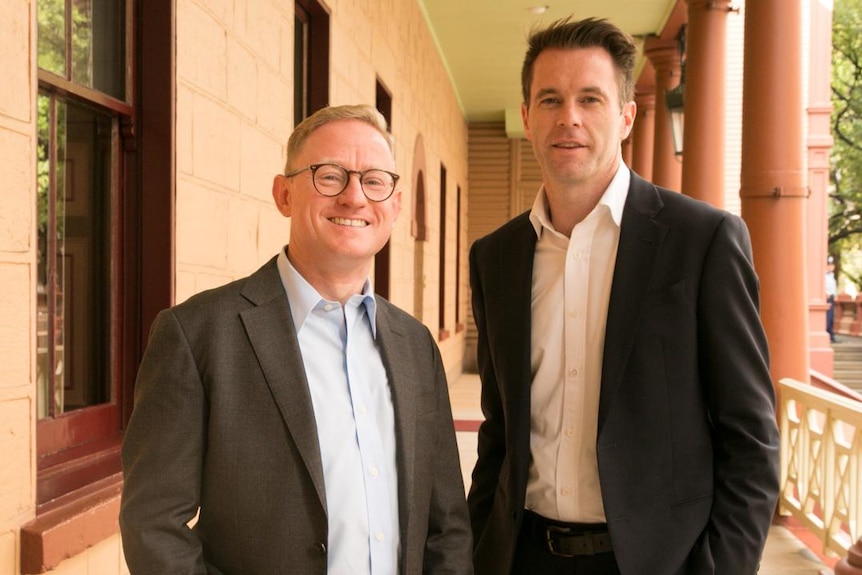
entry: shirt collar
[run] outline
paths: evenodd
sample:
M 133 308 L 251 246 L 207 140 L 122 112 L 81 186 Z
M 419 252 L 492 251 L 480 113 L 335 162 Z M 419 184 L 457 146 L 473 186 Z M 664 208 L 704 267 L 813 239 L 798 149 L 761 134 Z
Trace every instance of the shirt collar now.
M 626 201 L 631 179 L 631 173 L 625 163 L 620 161 L 617 171 L 593 211 L 597 210 L 601 206 L 606 206 L 616 226 L 620 227 L 624 206 Z M 550 217 L 548 202 L 544 186 L 542 186 L 537 195 L 530 211 L 529 218 L 539 239 L 541 239 L 543 228 L 554 230 Z
M 282 283 L 287 295 L 296 332 L 299 332 L 312 310 L 321 302 L 325 300 L 317 291 L 292 265 L 286 255 L 288 247 L 286 245 L 279 253 L 277 257 L 277 266 Z M 348 305 L 360 298 L 368 316 L 373 336 L 376 340 L 376 303 L 370 279 L 367 278 L 363 286 L 362 292 L 352 297 Z

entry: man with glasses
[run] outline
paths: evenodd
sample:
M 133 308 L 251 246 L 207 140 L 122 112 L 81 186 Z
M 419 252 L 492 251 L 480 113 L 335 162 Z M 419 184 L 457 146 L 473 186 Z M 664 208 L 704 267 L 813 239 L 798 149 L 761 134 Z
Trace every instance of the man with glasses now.
M 120 519 L 125 555 L 132 574 L 194 573 L 403 575 L 471 573 L 471 538 L 444 368 L 432 335 L 421 323 L 373 293 L 369 275 L 374 257 L 390 237 L 402 202 L 391 144 L 382 115 L 370 106 L 342 106 L 323 109 L 299 124 L 288 142 L 286 171 L 274 178 L 273 195 L 278 210 L 291 220 L 289 244 L 253 275 L 195 297 L 158 315 L 137 377 L 135 406 L 122 448 L 125 480 Z

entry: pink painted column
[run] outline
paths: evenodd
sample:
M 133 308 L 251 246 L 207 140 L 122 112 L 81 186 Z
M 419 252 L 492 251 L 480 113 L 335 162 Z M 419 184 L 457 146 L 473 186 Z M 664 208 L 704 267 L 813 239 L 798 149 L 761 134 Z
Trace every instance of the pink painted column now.
M 648 59 L 644 64 L 642 72 L 635 90 L 635 100 L 637 107 L 637 115 L 630 138 L 633 142 L 632 162 L 630 166 L 632 170 L 647 180 L 652 180 L 653 174 L 653 163 L 654 149 L 656 104 L 655 72 Z
M 810 325 L 809 340 L 812 368 L 831 377 L 834 371 L 834 354 L 826 328 L 826 313 L 829 307 L 826 296 L 824 279 L 827 270 L 828 222 L 829 155 L 833 142 L 831 134 L 831 50 L 832 10 L 821 2 L 811 2 L 810 11 L 809 70 L 808 95 L 808 184 L 810 192 L 808 203 L 808 250 L 807 259 L 808 267 L 809 319 Z M 837 318 L 833 327 L 838 328 Z
M 724 208 L 725 144 L 725 77 L 726 31 L 730 0 L 686 0 L 688 11 L 688 23 L 686 37 L 686 58 L 684 154 L 685 162 L 682 173 L 682 193 L 703 200 L 717 207 Z
M 802 89 L 802 0 L 760 0 L 745 4 L 745 50 L 743 100 L 741 187 L 741 212 L 751 231 L 754 260 L 761 284 L 761 313 L 771 351 L 771 372 L 774 382 L 787 376 L 803 382 L 809 381 L 807 274 L 806 270 L 808 190 L 804 168 L 803 104 Z
M 677 191 L 681 191 L 682 169 L 682 160 L 674 155 L 672 135 L 669 116 L 664 103 L 664 92 L 679 85 L 681 72 L 679 48 L 676 41 L 652 37 L 647 39 L 644 45 L 644 53 L 654 67 L 656 80 L 655 87 L 655 119 L 652 181 L 656 184 Z

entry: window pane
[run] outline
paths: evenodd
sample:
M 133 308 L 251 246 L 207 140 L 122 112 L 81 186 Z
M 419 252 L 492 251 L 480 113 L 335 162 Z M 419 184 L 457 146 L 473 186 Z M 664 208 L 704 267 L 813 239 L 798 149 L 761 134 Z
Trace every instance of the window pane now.
M 72 80 L 77 83 L 100 91 L 120 99 L 125 97 L 124 89 L 125 57 L 124 3 L 116 0 L 72 0 Z
M 37 5 L 38 31 L 38 67 L 64 77 L 66 76 L 66 35 L 65 0 L 38 0 Z
M 110 234 L 113 122 L 110 116 L 72 102 L 55 101 L 53 114 L 50 96 L 39 95 L 39 127 L 38 176 L 39 180 L 38 281 L 37 287 L 39 304 L 37 377 L 39 382 L 39 417 L 50 417 L 67 411 L 110 401 L 109 382 L 110 364 L 109 345 L 110 311 Z
M 62 202 L 57 201 L 62 194 L 63 176 L 54 169 L 62 156 L 61 145 L 57 145 L 57 140 L 64 142 L 64 135 L 57 132 L 57 128 L 64 126 L 65 106 L 40 93 L 37 102 L 38 117 L 37 176 L 37 220 L 38 224 L 37 255 L 37 357 L 38 409 L 39 418 L 55 414 L 55 405 L 62 406 L 63 326 L 62 290 L 57 287 L 62 284 L 62 242 L 58 240 L 64 232 Z

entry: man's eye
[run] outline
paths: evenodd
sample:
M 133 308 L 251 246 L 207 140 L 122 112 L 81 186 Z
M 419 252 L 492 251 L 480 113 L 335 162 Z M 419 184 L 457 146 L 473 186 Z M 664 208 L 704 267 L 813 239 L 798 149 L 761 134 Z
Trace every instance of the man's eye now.
M 330 168 L 326 169 L 320 169 L 317 174 L 316 177 L 317 180 L 323 183 L 335 183 L 337 184 L 343 182 L 345 178 L 345 174 L 336 169 Z

